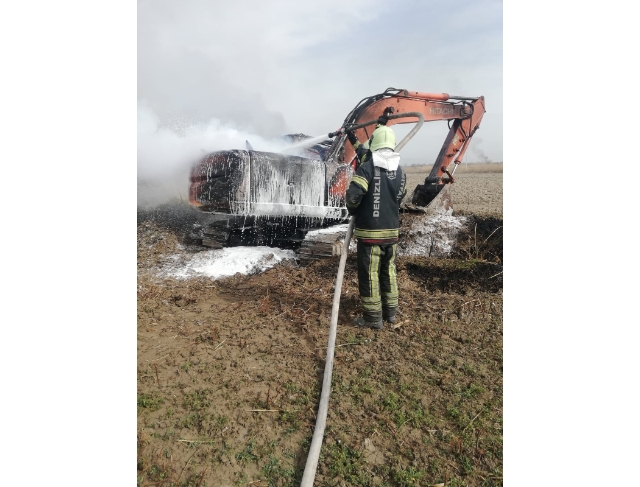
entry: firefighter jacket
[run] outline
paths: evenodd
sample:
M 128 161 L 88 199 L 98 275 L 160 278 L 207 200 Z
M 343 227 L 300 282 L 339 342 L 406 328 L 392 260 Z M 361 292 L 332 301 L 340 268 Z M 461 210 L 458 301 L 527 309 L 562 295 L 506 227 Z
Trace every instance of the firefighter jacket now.
M 370 144 L 363 144 L 358 141 L 353 146 L 356 152 L 357 160 L 356 169 L 360 167 L 366 160 L 371 158 L 371 152 L 368 148 Z
M 368 156 L 359 167 L 351 180 L 346 193 L 346 203 L 349 214 L 356 215 L 354 235 L 363 243 L 380 245 L 397 243 L 398 238 L 399 216 L 399 206 L 406 193 L 406 176 L 399 164 L 400 155 L 390 149 L 381 149 L 372 153 L 368 150 Z

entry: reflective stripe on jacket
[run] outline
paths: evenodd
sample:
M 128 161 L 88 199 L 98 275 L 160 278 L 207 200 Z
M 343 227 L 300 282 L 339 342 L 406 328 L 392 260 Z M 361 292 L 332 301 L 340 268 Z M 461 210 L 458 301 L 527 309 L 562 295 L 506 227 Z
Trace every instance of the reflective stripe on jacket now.
M 398 165 L 399 155 L 389 149 L 381 149 L 372 157 L 371 152 L 367 151 L 369 155 L 359 167 L 356 173 L 352 178 L 346 194 L 346 202 L 349 213 L 356 216 L 354 235 L 364 243 L 377 244 L 393 243 L 398 241 L 399 211 L 399 206 L 406 193 L 406 176 L 402 168 Z

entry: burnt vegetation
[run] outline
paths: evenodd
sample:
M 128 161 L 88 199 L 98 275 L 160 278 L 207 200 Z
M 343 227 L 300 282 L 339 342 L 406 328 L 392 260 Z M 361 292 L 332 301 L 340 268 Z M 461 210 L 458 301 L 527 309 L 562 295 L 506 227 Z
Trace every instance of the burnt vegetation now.
M 153 270 L 167 261 L 167 255 L 201 251 L 201 247 L 183 243 L 184 229 L 198 223 L 198 215 L 183 203 L 138 212 L 138 432 L 137 445 L 138 485 L 193 486 L 236 485 L 299 486 L 313 432 L 324 367 L 337 258 L 331 258 L 302 267 L 289 261 L 253 276 L 238 275 L 217 281 L 201 278 L 182 280 L 160 278 Z M 397 261 L 400 302 L 398 321 L 378 332 L 351 325 L 359 310 L 355 254 L 348 257 L 343 285 L 329 414 L 315 485 L 466 486 L 502 485 L 502 225 L 501 217 L 470 215 L 449 258 L 399 257 Z

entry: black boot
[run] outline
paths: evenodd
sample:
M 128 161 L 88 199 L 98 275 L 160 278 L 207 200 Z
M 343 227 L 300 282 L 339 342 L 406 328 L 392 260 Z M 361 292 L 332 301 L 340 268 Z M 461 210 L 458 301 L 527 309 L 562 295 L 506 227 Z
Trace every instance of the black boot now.
M 378 311 L 379 312 L 364 312 L 362 317 L 359 317 L 354 320 L 356 326 L 366 327 L 374 329 L 380 329 L 383 327 L 382 312 Z
M 397 307 L 389 308 L 387 308 L 383 307 L 382 312 L 382 316 L 384 320 L 385 321 L 392 324 L 396 322 Z

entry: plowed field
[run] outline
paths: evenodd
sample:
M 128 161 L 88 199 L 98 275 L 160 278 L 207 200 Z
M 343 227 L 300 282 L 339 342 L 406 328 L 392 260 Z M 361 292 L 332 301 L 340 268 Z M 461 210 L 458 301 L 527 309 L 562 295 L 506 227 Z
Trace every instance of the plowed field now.
M 285 262 L 259 274 L 218 279 L 171 279 L 158 277 L 157 269 L 165 263 L 201 250 L 178 243 L 180 231 L 160 210 L 138 214 L 138 485 L 263 486 L 299 485 L 312 436 L 323 375 L 337 257 L 303 267 Z M 351 324 L 359 312 L 355 255 L 348 258 L 342 292 L 329 414 L 315 485 L 422 485 L 473 486 L 502 484 L 502 173 L 460 173 L 453 191 L 454 210 L 473 219 L 449 258 L 399 257 L 397 263 L 400 296 L 399 321 L 378 331 L 357 328 Z M 403 230 L 425 215 L 402 214 Z M 410 188 L 423 181 L 426 174 L 409 173 Z

